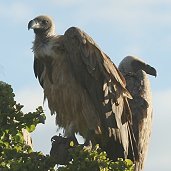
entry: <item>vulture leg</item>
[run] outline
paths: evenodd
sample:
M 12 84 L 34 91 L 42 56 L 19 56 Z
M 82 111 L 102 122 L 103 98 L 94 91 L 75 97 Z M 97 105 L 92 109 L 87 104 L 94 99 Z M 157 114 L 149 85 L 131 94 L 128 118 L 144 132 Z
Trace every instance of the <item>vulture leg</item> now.
M 95 138 L 95 134 L 94 130 L 89 130 L 84 144 L 84 147 L 88 149 L 92 149 L 92 147 L 93 147 L 98 143 L 96 142 L 94 136 Z

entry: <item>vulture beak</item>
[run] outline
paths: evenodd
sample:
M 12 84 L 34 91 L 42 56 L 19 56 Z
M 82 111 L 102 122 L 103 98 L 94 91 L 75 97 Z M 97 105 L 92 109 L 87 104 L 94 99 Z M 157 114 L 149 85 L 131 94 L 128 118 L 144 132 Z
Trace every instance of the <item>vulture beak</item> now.
M 145 69 L 144 71 L 148 74 L 149 74 L 156 77 L 157 76 L 157 72 L 155 68 L 150 66 L 151 65 L 146 64 Z
M 39 22 L 35 19 L 31 20 L 28 24 L 28 30 L 31 29 L 36 29 L 40 28 L 40 26 Z
M 139 70 L 143 70 L 144 71 L 148 74 L 156 77 L 157 76 L 157 72 L 155 68 L 139 60 L 135 60 L 133 61 L 132 62 L 132 66 L 136 72 Z

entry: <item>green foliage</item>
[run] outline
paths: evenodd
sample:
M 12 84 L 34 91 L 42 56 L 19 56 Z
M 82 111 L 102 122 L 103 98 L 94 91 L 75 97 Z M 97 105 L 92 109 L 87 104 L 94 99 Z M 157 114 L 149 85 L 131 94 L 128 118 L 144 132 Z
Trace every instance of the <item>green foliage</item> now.
M 55 171 L 54 167 L 56 166 L 54 159 L 48 155 L 45 155 L 40 152 L 34 152 L 30 146 L 25 143 L 22 130 L 25 129 L 29 132 L 33 132 L 38 124 L 45 122 L 45 115 L 43 111 L 42 107 L 38 107 L 35 112 L 31 112 L 24 114 L 22 111 L 23 106 L 21 104 L 17 104 L 14 98 L 14 94 L 12 89 L 10 85 L 0 82 L 0 167 L 5 171 Z M 105 152 L 99 149 L 98 144 L 94 149 L 90 150 L 85 149 L 80 146 L 73 148 L 70 152 L 73 159 L 66 166 L 62 166 L 58 167 L 57 171 L 133 171 L 133 163 L 129 160 L 118 159 L 117 162 L 110 161 L 107 157 Z
M 42 107 L 38 107 L 35 112 L 30 112 L 25 115 L 22 111 L 23 106 L 21 104 L 17 104 L 14 98 L 14 94 L 12 89 L 10 85 L 0 82 L 0 168 L 3 168 L 3 171 L 9 171 L 7 170 L 18 171 L 30 171 L 28 170 L 36 171 L 40 170 L 41 171 L 53 170 L 55 164 L 52 159 L 48 156 L 44 156 L 41 152 L 33 152 L 31 147 L 25 143 L 23 134 L 22 130 L 25 129 L 29 132 L 33 132 L 38 124 L 45 122 L 45 115 L 43 111 Z
M 65 166 L 58 168 L 58 171 L 133 171 L 133 165 L 132 161 L 128 159 L 124 160 L 122 159 L 118 159 L 118 161 L 114 162 L 110 160 L 107 157 L 106 152 L 102 151 L 101 150 L 97 144 L 96 147 L 94 149 L 90 150 L 85 149 L 80 146 L 81 147 L 76 147 L 72 152 L 71 150 L 71 154 L 73 158 L 73 160 L 66 166 Z

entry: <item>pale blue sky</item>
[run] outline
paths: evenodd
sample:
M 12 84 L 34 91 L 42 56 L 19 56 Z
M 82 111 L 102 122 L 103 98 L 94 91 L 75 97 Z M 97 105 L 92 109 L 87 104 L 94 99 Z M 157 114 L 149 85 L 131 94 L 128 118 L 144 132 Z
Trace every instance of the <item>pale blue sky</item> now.
M 12 85 L 16 94 L 16 99 L 25 105 L 25 111 L 33 110 L 37 106 L 43 104 L 43 93 L 41 88 L 34 76 L 32 67 L 33 59 L 33 55 L 31 49 L 34 36 L 33 32 L 27 30 L 27 23 L 36 16 L 42 14 L 46 14 L 51 16 L 55 19 L 57 33 L 63 34 L 66 29 L 71 26 L 78 26 L 89 34 L 103 50 L 104 52 L 108 54 L 116 65 L 127 55 L 135 55 L 140 57 L 145 61 L 156 68 L 158 72 L 157 78 L 150 77 L 153 96 L 154 111 L 153 122 L 153 131 L 147 161 L 145 167 L 145 171 L 171 171 L 171 136 L 170 132 L 171 128 L 171 107 L 170 103 L 171 95 L 171 80 L 170 76 L 171 48 L 171 0 L 92 0 L 35 0 L 9 0 L 0 2 L 0 41 L 1 39 L 0 48 L 1 52 L 0 59 L 0 79 Z M 38 127 L 38 129 L 33 136 L 33 140 L 35 144 L 35 150 L 43 150 L 46 154 L 50 149 L 50 137 L 55 134 L 56 129 L 54 121 L 54 117 L 51 117 L 47 107 L 45 105 L 45 109 L 48 117 L 46 124 Z

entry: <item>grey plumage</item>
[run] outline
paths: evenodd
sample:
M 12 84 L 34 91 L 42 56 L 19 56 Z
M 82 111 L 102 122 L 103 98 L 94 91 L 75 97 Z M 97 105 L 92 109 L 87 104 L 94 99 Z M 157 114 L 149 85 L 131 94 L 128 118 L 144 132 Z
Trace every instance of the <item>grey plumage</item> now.
M 64 35 L 56 35 L 54 29 L 54 23 L 52 19 L 46 16 L 39 16 L 29 22 L 28 27 L 29 29 L 33 29 L 35 33 L 35 40 L 33 45 L 34 59 L 34 72 L 44 90 L 44 95 L 48 101 L 48 105 L 52 114 L 56 114 L 56 122 L 60 128 L 64 128 L 66 136 L 71 136 L 75 133 L 80 133 L 83 137 L 99 143 L 102 149 L 106 150 L 107 153 L 110 158 L 115 159 L 119 157 L 130 158 L 134 161 L 139 156 L 135 155 L 136 147 L 131 144 L 135 143 L 131 125 L 131 112 L 128 103 L 128 98 L 132 98 L 126 88 L 125 79 L 110 59 L 96 44 L 90 36 L 76 27 L 72 27 L 67 30 Z M 93 131 L 93 136 L 91 135 Z
M 152 123 L 152 100 L 150 87 L 150 83 L 148 78 L 147 75 L 148 74 L 155 76 L 157 75 L 157 73 L 155 69 L 149 65 L 145 63 L 136 57 L 128 56 L 123 59 L 119 65 L 119 69 L 125 78 L 127 86 L 126 87 L 132 95 L 133 99 L 128 101 L 132 112 L 133 128 L 133 132 L 135 136 L 136 142 L 138 148 L 138 152 L 139 158 L 135 163 L 135 171 L 139 171 L 143 170 L 144 164 L 145 159 L 147 154 L 150 137 L 151 133 Z

